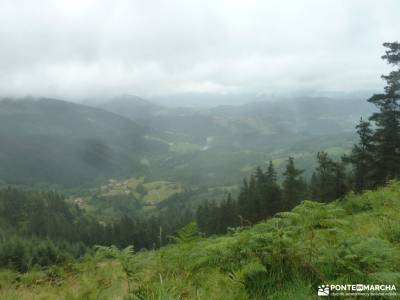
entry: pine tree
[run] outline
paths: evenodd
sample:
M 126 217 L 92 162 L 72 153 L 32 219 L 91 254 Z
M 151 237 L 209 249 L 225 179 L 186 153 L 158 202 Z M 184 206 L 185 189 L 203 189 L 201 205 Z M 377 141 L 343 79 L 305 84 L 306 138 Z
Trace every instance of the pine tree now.
M 239 215 L 243 223 L 243 220 L 249 220 L 250 214 L 251 214 L 250 210 L 249 199 L 249 187 L 248 183 L 246 179 L 244 179 L 243 182 L 238 198 L 238 203 Z
M 345 169 L 342 163 L 335 162 L 330 158 L 326 152 L 317 152 L 317 161 L 318 165 L 311 179 L 310 188 L 312 198 L 324 202 L 328 202 L 334 200 L 343 196 L 347 192 Z
M 373 136 L 373 140 L 376 146 L 375 153 L 376 163 L 373 171 L 375 184 L 381 185 L 390 180 L 400 178 L 400 90 L 400 45 L 397 41 L 393 43 L 383 43 L 384 47 L 388 48 L 385 55 L 381 57 L 397 69 L 386 75 L 381 75 L 387 84 L 383 94 L 374 94 L 368 101 L 374 104 L 379 110 L 370 117 L 370 120 L 374 122 L 376 129 Z
M 282 200 L 282 192 L 280 187 L 277 181 L 277 174 L 274 167 L 272 161 L 270 161 L 266 172 L 264 176 L 265 180 L 265 198 L 263 208 L 265 212 L 264 214 L 264 218 L 266 217 L 273 216 L 275 213 L 280 212 L 285 210 Z
M 256 222 L 262 219 L 262 214 L 263 196 L 261 193 L 260 184 L 255 173 L 250 176 L 248 194 L 247 200 L 248 202 L 248 207 L 249 213 L 247 218 L 252 222 Z
M 235 202 L 233 201 L 230 192 L 227 197 L 226 201 L 223 201 L 220 207 L 221 207 L 221 213 L 223 222 L 223 232 L 226 232 L 227 227 L 235 227 L 239 225 Z
M 365 121 L 361 118 L 359 123 L 356 127 L 359 138 L 359 143 L 353 146 L 352 153 L 348 156 L 344 156 L 342 160 L 346 163 L 351 163 L 353 168 L 352 181 L 353 187 L 356 192 L 361 192 L 366 189 L 373 187 L 372 179 L 373 175 L 374 161 L 373 133 L 369 122 Z
M 283 184 L 283 209 L 288 210 L 292 208 L 296 205 L 302 200 L 304 200 L 306 188 L 305 180 L 301 176 L 303 170 L 296 169 L 293 157 L 289 157 L 285 172 L 283 173 L 284 179 Z
M 196 222 L 201 232 L 205 232 L 206 230 L 207 222 L 208 208 L 208 202 L 206 201 L 202 204 L 201 204 L 197 207 L 196 214 Z
M 276 172 L 273 164 L 272 161 L 269 161 L 268 169 L 267 170 L 265 175 L 265 179 L 268 184 L 276 184 L 277 180 L 277 174 Z
M 333 199 L 331 200 L 337 199 L 342 197 L 346 194 L 348 190 L 346 173 L 344 163 L 339 161 L 340 162 L 334 162 L 334 166 L 333 170 L 334 174 L 334 190 Z
M 258 166 L 255 173 L 250 176 L 249 184 L 245 179 L 238 199 L 238 214 L 240 220 L 240 217 L 242 221 L 254 223 L 271 216 L 278 212 L 283 210 L 283 207 L 281 199 L 281 190 L 277 182 L 277 174 L 271 161 L 265 174 Z

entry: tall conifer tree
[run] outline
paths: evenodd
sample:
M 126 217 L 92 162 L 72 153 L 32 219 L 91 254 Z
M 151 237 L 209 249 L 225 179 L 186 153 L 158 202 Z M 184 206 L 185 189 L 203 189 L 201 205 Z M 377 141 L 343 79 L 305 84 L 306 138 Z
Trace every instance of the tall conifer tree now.
M 283 188 L 283 207 L 286 211 L 292 208 L 305 198 L 306 185 L 304 180 L 301 176 L 304 170 L 298 170 L 295 166 L 293 157 L 289 157 L 285 172 L 283 173 L 284 179 L 282 184 Z
M 372 176 L 373 178 L 374 161 L 373 132 L 369 123 L 371 122 L 365 121 L 361 118 L 359 123 L 356 127 L 359 138 L 359 144 L 354 145 L 350 155 L 342 157 L 345 163 L 351 163 L 353 168 L 352 182 L 353 187 L 356 192 L 361 192 L 366 189 L 373 187 Z
M 369 119 L 374 122 L 376 128 L 373 138 L 376 148 L 375 157 L 376 163 L 374 167 L 374 180 L 376 185 L 381 185 L 389 180 L 400 178 L 400 67 L 400 45 L 397 41 L 392 43 L 386 43 L 382 44 L 387 48 L 386 54 L 381 57 L 395 68 L 395 69 L 387 75 L 381 75 L 387 84 L 382 94 L 374 94 L 368 101 L 372 103 L 377 107 L 379 111 L 373 114 Z

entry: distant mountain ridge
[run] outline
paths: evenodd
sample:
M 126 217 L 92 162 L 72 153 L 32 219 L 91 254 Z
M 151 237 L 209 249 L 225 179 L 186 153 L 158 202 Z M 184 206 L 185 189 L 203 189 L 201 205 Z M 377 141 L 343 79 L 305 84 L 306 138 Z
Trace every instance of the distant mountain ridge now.
M 308 97 L 286 98 L 270 100 L 260 96 L 257 102 L 252 102 L 242 105 L 225 105 L 209 108 L 176 108 L 164 107 L 136 96 L 125 95 L 111 100 L 100 105 L 100 107 L 129 118 L 144 126 L 147 126 L 155 130 L 173 132 L 187 137 L 189 142 L 204 143 L 209 136 L 220 136 L 225 139 L 230 135 L 232 139 L 237 139 L 244 134 L 259 135 L 265 136 L 286 133 L 295 134 L 299 133 L 312 136 L 354 131 L 354 127 L 360 117 L 369 115 L 373 110 L 373 106 L 362 99 L 335 99 L 324 97 Z
M 162 144 L 144 139 L 145 129 L 132 121 L 119 115 L 96 108 L 54 99 L 40 98 L 42 99 L 3 99 L 0 104 L 0 180 L 7 183 L 28 184 L 43 182 L 71 186 L 79 185 L 94 181 L 99 178 L 105 177 L 130 175 L 140 172 L 141 168 L 140 160 L 142 156 L 149 155 L 157 150 Z
M 98 105 L 98 107 L 108 111 L 110 111 L 133 120 L 138 120 L 145 119 L 149 117 L 154 113 L 158 111 L 163 109 L 163 107 L 151 102 L 137 96 L 131 95 L 120 95 L 122 96 L 115 97 Z
M 356 139 L 354 127 L 360 117 L 369 115 L 372 109 L 365 100 L 352 99 L 348 100 L 312 97 L 285 99 L 281 101 L 261 101 L 238 106 L 228 105 L 211 108 L 164 107 L 136 96 L 123 95 L 93 107 L 52 99 L 6 99 L 0 102 L 0 182 L 23 184 L 51 183 L 69 186 L 77 186 L 103 179 L 149 174 L 162 180 L 233 184 L 257 165 L 264 165 L 268 159 L 276 160 L 278 170 L 288 155 L 295 155 L 300 166 L 310 166 L 316 151 L 328 150 L 339 156 L 349 149 Z
M 255 102 L 239 105 L 226 105 L 209 108 L 201 107 L 170 107 L 158 105 L 142 99 L 138 103 L 138 99 L 134 95 L 131 102 L 129 97 L 108 102 L 108 107 L 101 107 L 116 112 L 113 106 L 118 107 L 121 101 L 125 106 L 124 115 L 150 130 L 152 136 L 165 143 L 170 148 L 151 166 L 157 169 L 152 171 L 161 177 L 174 181 L 187 181 L 191 184 L 205 183 L 210 184 L 223 183 L 228 185 L 235 184 L 258 165 L 266 166 L 269 160 L 273 160 L 280 173 L 288 156 L 296 157 L 296 163 L 302 168 L 307 168 L 305 175 L 309 177 L 317 151 L 326 151 L 337 158 L 348 152 L 357 139 L 355 127 L 361 117 L 367 117 L 374 110 L 373 106 L 362 98 L 340 98 L 336 99 L 324 97 L 269 98 L 261 94 Z M 145 111 L 143 111 L 143 101 L 145 101 Z

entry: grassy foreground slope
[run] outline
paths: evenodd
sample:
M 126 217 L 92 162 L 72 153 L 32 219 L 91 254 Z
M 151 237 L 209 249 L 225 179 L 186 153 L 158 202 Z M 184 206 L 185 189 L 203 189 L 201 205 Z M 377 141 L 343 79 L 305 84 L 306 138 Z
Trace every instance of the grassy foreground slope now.
M 361 195 L 348 194 L 343 200 L 328 204 L 305 201 L 290 212 L 280 214 L 251 228 L 233 231 L 228 235 L 220 237 L 202 238 L 195 234 L 195 225 L 190 225 L 180 231 L 174 244 L 155 251 L 140 251 L 133 255 L 129 248 L 122 251 L 111 248 L 100 248 L 94 257 L 88 257 L 82 262 L 24 274 L 19 274 L 5 270 L 0 273 L 0 299 L 315 299 L 318 284 L 357 284 L 400 284 L 400 182 L 393 182 L 384 188 Z

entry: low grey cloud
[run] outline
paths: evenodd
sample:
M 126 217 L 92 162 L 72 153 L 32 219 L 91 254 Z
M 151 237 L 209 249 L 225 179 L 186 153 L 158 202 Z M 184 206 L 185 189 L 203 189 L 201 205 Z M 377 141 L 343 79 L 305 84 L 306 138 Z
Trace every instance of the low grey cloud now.
M 46 1 L 0 0 L 0 94 L 10 96 L 33 95 L 74 99 L 122 94 L 134 94 L 146 96 L 180 93 L 205 92 L 228 93 L 273 93 L 309 90 L 340 90 L 345 91 L 381 88 L 383 84 L 378 75 L 388 71 L 388 66 L 378 58 L 383 54 L 382 42 L 399 39 L 400 25 L 398 18 L 400 2 L 384 0 L 379 1 L 337 0 L 272 1 L 254 0 L 244 1 L 226 0 L 194 1 L 158 0 L 137 1 L 119 0 L 70 0 Z

